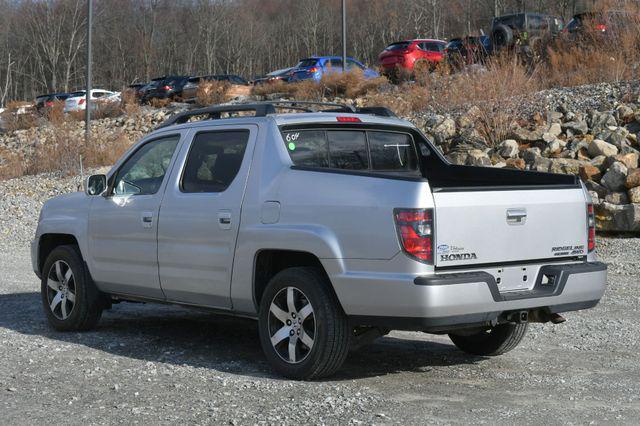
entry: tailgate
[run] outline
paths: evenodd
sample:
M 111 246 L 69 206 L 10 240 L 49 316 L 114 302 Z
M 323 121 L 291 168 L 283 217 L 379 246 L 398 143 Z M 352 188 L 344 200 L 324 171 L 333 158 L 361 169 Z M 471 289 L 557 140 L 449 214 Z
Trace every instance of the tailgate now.
M 435 266 L 442 268 L 456 266 L 491 264 L 501 265 L 508 262 L 523 262 L 535 260 L 568 258 L 587 255 L 587 223 L 586 200 L 581 188 L 569 189 L 509 190 L 443 192 L 434 192 L 436 249 Z

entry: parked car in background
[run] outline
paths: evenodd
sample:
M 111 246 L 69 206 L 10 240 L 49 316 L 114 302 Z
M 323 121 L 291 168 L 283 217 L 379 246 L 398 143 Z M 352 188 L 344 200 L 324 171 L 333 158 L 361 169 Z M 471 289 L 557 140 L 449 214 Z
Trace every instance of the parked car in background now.
M 192 77 L 188 79 L 182 90 L 182 96 L 183 100 L 188 102 L 193 100 L 196 98 L 199 86 L 204 81 L 213 81 L 226 82 L 230 84 L 229 93 L 230 96 L 248 95 L 250 92 L 249 82 L 245 79 L 237 75 L 225 74 L 219 75 L 209 75 Z
M 593 12 L 593 11 L 576 14 L 569 22 L 563 32 L 568 35 L 572 40 L 590 38 L 605 39 L 618 37 L 626 28 L 636 28 L 640 21 L 640 16 L 635 15 L 625 11 L 613 10 L 609 10 L 605 12 Z
M 454 69 L 462 68 L 465 66 L 480 63 L 484 63 L 493 50 L 493 48 L 490 37 L 485 35 L 479 36 L 468 36 L 461 38 L 451 39 L 445 49 L 445 55 L 447 63 Z
M 120 93 L 99 89 L 92 89 L 90 93 L 90 97 L 92 104 L 92 109 L 96 109 L 102 104 L 115 103 L 120 101 Z M 86 110 L 86 90 L 81 90 L 69 94 L 69 97 L 65 101 L 64 113 Z
M 289 74 L 293 68 L 289 67 L 273 71 L 263 76 L 254 79 L 253 82 L 254 85 L 258 85 L 267 83 L 284 82 L 288 81 L 289 77 Z
M 131 93 L 136 99 L 140 99 L 143 93 L 143 89 L 149 84 L 147 83 L 131 83 L 125 90 L 125 92 Z
M 154 78 L 148 83 L 144 86 L 138 90 L 140 103 L 141 102 L 142 103 L 146 102 L 148 92 L 149 93 L 155 90 L 158 86 L 165 78 L 166 77 L 156 77 L 158 78 Z
M 491 38 L 494 49 L 511 48 L 525 48 L 525 54 L 527 49 L 540 52 L 548 42 L 554 38 L 562 31 L 564 24 L 562 18 L 544 14 L 534 13 L 518 13 L 494 18 L 492 22 Z
M 190 77 L 191 76 L 182 76 L 174 75 L 152 80 L 152 83 L 145 88 L 141 100 L 144 103 L 149 102 L 153 99 L 161 99 L 182 100 L 183 97 L 182 92 Z
M 342 57 L 336 56 L 316 56 L 303 59 L 289 72 L 289 82 L 295 82 L 305 80 L 313 80 L 319 82 L 324 75 L 343 71 L 343 64 Z M 367 67 L 360 62 L 352 58 L 347 58 L 346 71 L 348 72 L 358 70 L 363 73 L 364 78 L 374 78 L 380 75 L 377 71 Z
M 378 61 L 382 69 L 383 74 L 392 77 L 412 76 L 433 70 L 444 58 L 445 48 L 447 43 L 445 41 L 432 39 L 416 39 L 392 43 L 383 50 L 378 57 Z
M 68 93 L 50 93 L 52 94 L 41 95 L 36 97 L 35 102 L 35 106 L 38 112 L 42 112 L 48 108 L 54 107 L 55 102 L 63 102 L 71 95 Z

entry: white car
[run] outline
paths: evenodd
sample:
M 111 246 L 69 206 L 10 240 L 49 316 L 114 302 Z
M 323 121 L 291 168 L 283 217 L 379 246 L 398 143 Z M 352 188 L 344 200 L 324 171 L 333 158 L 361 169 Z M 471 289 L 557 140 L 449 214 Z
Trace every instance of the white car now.
M 71 93 L 70 95 L 65 101 L 64 113 L 86 110 L 86 90 L 81 90 Z M 99 104 L 103 103 L 120 102 L 120 92 L 115 92 L 99 89 L 93 89 L 91 92 L 91 99 L 94 110 Z

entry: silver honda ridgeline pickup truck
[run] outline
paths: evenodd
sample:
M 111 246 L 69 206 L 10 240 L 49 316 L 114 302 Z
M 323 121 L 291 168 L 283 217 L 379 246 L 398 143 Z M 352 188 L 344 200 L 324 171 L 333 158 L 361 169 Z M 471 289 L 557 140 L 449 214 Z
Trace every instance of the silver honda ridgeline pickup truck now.
M 596 261 L 594 215 L 588 192 L 574 176 L 451 165 L 415 126 L 383 108 L 357 108 L 335 104 L 277 102 L 209 107 L 175 115 L 130 149 L 107 175 L 93 175 L 85 182 L 85 192 L 58 196 L 43 206 L 32 248 L 33 269 L 41 279 L 42 302 L 49 322 L 56 330 L 87 330 L 96 326 L 103 310 L 122 300 L 172 303 L 257 319 L 263 353 L 277 372 L 292 379 L 312 379 L 330 375 L 340 369 L 350 348 L 396 329 L 448 335 L 463 352 L 483 356 L 501 355 L 519 345 L 529 322 L 563 322 L 560 313 L 594 307 L 604 294 L 607 276 L 606 265 Z

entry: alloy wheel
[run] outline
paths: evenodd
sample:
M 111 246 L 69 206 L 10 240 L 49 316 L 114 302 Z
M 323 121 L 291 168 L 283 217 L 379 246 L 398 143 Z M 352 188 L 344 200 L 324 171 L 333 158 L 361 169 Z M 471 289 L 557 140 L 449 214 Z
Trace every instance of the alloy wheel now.
M 64 261 L 58 259 L 51 267 L 47 276 L 47 299 L 50 310 L 55 317 L 60 320 L 66 320 L 71 314 L 75 306 L 76 296 L 76 287 L 73 272 L 70 266 Z
M 281 289 L 274 297 L 271 302 L 269 312 L 269 334 L 272 346 L 280 358 L 289 363 L 297 364 L 305 360 L 310 353 L 313 346 L 316 333 L 316 323 L 313 306 L 304 293 L 296 287 L 289 286 Z

